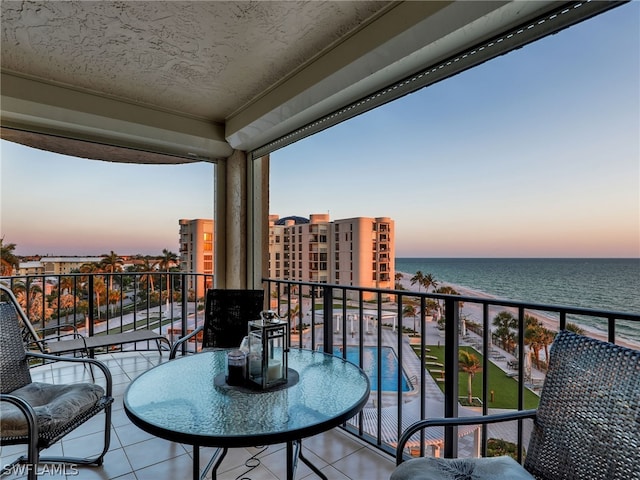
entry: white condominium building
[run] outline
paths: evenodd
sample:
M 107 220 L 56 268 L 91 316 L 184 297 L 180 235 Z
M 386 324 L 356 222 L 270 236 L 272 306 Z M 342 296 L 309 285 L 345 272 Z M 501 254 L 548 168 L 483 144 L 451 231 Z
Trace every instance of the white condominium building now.
M 270 215 L 269 248 L 269 274 L 271 278 L 335 284 L 371 288 L 393 289 L 395 280 L 395 238 L 394 221 L 387 217 L 370 218 L 360 217 L 330 221 L 328 214 L 312 214 L 309 219 L 298 217 L 288 217 L 280 219 L 277 215 Z
M 181 272 L 188 272 L 205 273 L 208 277 L 199 276 L 195 278 L 188 277 L 188 288 L 195 290 L 197 287 L 198 296 L 203 296 L 206 288 L 212 288 L 212 278 L 208 275 L 213 275 L 214 267 L 214 224 L 213 220 L 203 219 L 179 219 L 180 231 L 180 248 L 179 252 L 180 268 Z

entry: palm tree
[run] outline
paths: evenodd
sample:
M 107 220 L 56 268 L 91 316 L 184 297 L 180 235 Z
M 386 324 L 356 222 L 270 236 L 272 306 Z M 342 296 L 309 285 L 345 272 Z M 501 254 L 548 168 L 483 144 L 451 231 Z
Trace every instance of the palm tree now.
M 142 264 L 137 267 L 137 270 L 145 274 L 140 276 L 140 283 L 148 283 L 150 287 L 151 292 L 154 292 L 154 275 L 155 274 L 151 273 L 157 264 L 150 261 L 148 257 L 145 257 Z
M 94 274 L 103 272 L 100 265 L 92 262 L 82 264 L 78 270 L 82 273 L 92 274 L 91 275 L 94 279 L 94 294 L 97 300 L 98 312 L 98 319 L 100 316 L 100 312 L 99 308 L 100 304 L 100 296 L 105 290 L 103 278 Z M 80 277 L 82 282 L 88 282 L 89 278 L 89 275 Z M 85 290 L 87 297 L 89 296 L 88 287 L 88 283 L 82 285 Z M 100 286 L 98 285 L 100 282 Z
M 538 369 L 540 365 L 539 358 L 539 353 L 544 347 L 545 336 L 544 327 L 537 318 L 530 315 L 525 315 L 525 330 L 524 339 L 526 346 L 527 344 L 533 353 L 535 364 Z
M 100 297 L 104 295 L 107 291 L 105 283 L 103 277 L 96 277 L 94 280 L 94 292 L 96 300 L 97 314 L 97 319 L 100 319 Z
M 446 286 L 439 287 L 435 292 L 436 293 L 452 295 L 459 295 L 459 292 L 458 292 L 452 287 L 448 285 L 444 285 Z
M 115 310 L 115 306 L 120 300 L 120 296 L 121 292 L 117 290 L 113 290 L 108 292 L 107 300 L 109 305 L 114 305 L 111 309 L 112 316 Z
M 111 251 L 110 254 L 103 254 L 104 259 L 100 262 L 100 266 L 104 272 L 113 273 L 122 271 L 123 261 L 114 251 Z M 113 275 L 109 275 L 109 290 L 113 290 Z
M 12 287 L 17 300 L 29 318 L 34 324 L 42 320 L 42 327 L 46 326 L 46 321 L 54 311 L 47 303 L 40 283 L 29 283 L 28 285 L 22 282 L 16 282 Z
M 446 285 L 438 288 L 433 291 L 437 293 L 449 295 L 461 295 L 454 288 L 448 285 Z M 439 298 L 436 303 L 437 305 L 437 309 L 441 312 L 442 308 L 440 302 Z M 460 308 L 462 308 L 463 304 L 463 302 L 459 302 Z
M 81 273 L 95 274 L 96 273 L 102 273 L 103 270 L 101 269 L 100 265 L 92 262 L 89 262 L 84 264 L 80 266 L 79 271 Z M 81 278 L 83 282 L 88 280 L 88 276 L 82 276 Z
M 566 330 L 570 331 L 577 334 L 584 335 L 584 329 L 574 323 L 568 322 L 566 325 Z
M 417 333 L 416 322 L 417 314 L 417 310 L 415 305 L 411 304 L 406 304 L 403 308 L 403 312 L 402 310 L 403 317 L 409 315 L 409 316 L 413 316 L 414 322 L 414 333 Z
M 433 287 L 434 291 L 437 287 L 438 284 L 434 277 L 431 273 L 429 273 L 424 275 L 422 280 L 422 284 L 425 288 L 425 291 L 428 292 L 429 288 L 429 287 Z
M 395 288 L 399 290 L 404 289 L 401 283 L 401 281 L 404 277 L 404 275 L 402 273 L 398 272 L 395 275 Z
M 56 298 L 53 305 L 54 308 L 59 308 L 65 311 L 65 323 L 68 324 L 69 310 L 74 308 L 78 299 L 77 297 L 69 293 L 63 293 Z
M 555 339 L 556 333 L 552 331 L 545 328 L 545 333 L 544 331 L 545 336 L 544 343 L 545 358 L 548 366 L 549 358 L 549 347 L 553 342 Z
M 466 350 L 459 350 L 459 370 L 468 374 L 468 389 L 467 398 L 469 405 L 472 405 L 473 400 L 472 383 L 475 374 L 483 370 L 480 361 L 476 355 Z
M 19 269 L 19 258 L 12 252 L 16 249 L 16 244 L 12 243 L 6 244 L 4 242 L 4 236 L 0 238 L 0 275 L 5 276 L 9 276 L 13 274 L 14 267 Z
M 161 257 L 157 264 L 160 269 L 167 272 L 167 298 L 169 298 L 170 286 L 170 277 L 168 273 L 172 267 L 176 265 L 178 258 L 176 254 L 166 249 L 163 249 Z
M 420 291 L 420 287 L 423 286 L 423 282 L 425 277 L 423 273 L 421 271 L 417 271 L 411 279 L 411 284 L 412 286 L 417 283 Z
M 494 332 L 498 337 L 502 343 L 502 346 L 508 351 L 513 351 L 512 348 L 515 343 L 515 335 L 513 330 L 517 329 L 518 324 L 516 319 L 509 311 L 502 311 L 494 317 L 492 324 L 498 328 Z
M 73 290 L 74 286 L 74 282 L 73 277 L 67 276 L 63 277 L 61 277 L 60 282 L 58 287 L 59 291 L 59 295 L 66 293 L 70 293 Z

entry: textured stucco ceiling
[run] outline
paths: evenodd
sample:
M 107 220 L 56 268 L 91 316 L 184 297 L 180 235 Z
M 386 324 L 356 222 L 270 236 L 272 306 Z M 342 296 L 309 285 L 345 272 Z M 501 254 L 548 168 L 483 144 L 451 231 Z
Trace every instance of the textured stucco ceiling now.
M 2 68 L 113 97 L 220 122 L 303 65 L 316 55 L 387 6 L 389 2 L 354 1 L 317 2 L 270 1 L 250 2 L 199 1 L 191 2 L 151 1 L 119 2 L 17 2 L 4 0 L 2 4 Z
M 230 156 L 234 149 L 252 151 L 353 104 L 370 95 L 533 20 L 535 27 L 518 32 L 516 41 L 494 42 L 492 49 L 478 49 L 472 57 L 475 65 L 610 7 L 612 2 L 573 3 L 550 1 L 366 1 L 23 1 L 1 0 L 1 114 L 3 138 L 63 153 L 107 160 L 156 163 L 216 160 Z M 547 28 L 543 16 L 568 17 Z

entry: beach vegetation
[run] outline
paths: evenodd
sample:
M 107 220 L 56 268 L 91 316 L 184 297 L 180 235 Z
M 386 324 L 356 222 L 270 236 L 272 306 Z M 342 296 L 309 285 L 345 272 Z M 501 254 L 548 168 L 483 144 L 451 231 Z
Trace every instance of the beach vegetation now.
M 166 285 L 168 295 L 170 288 L 171 278 L 168 273 L 176 268 L 178 262 L 178 258 L 177 254 L 167 249 L 163 249 L 162 254 L 157 264 L 159 269 L 167 272 Z
M 293 321 L 297 318 L 301 319 L 300 320 L 300 324 L 298 328 L 298 330 L 302 330 L 302 318 L 301 314 L 300 305 L 296 304 L 290 308 L 287 312 L 287 317 L 290 323 L 292 324 L 296 323 Z
M 479 359 L 475 354 L 468 350 L 459 350 L 459 370 L 467 374 L 467 401 L 469 404 L 473 404 L 473 386 L 472 384 L 474 376 L 479 372 L 483 370 Z
M 151 272 L 153 271 L 156 264 L 152 263 L 150 259 L 145 257 L 142 262 L 138 267 L 138 271 L 145 273 L 140 276 L 139 280 L 140 284 L 145 286 L 149 286 L 151 292 L 155 292 L 154 280 L 154 276 Z M 146 291 L 146 288 L 142 289 Z
M 412 286 L 416 284 L 418 285 L 418 291 L 420 291 L 420 289 L 423 285 L 424 275 L 422 271 L 418 270 L 411 279 L 410 281 Z
M 524 340 L 533 353 L 533 359 L 538 369 L 541 369 L 540 353 L 543 349 L 545 352 L 545 358 L 548 358 L 548 348 L 555 338 L 555 333 L 546 328 L 539 319 L 530 315 L 525 315 L 525 329 Z
M 0 239 L 0 275 L 5 276 L 9 276 L 13 274 L 13 268 L 19 268 L 20 259 L 13 253 L 16 247 L 16 243 L 5 243 L 3 235 Z
M 13 284 L 12 289 L 18 302 L 34 324 L 41 322 L 43 327 L 54 311 L 48 304 L 45 297 L 41 283 L 27 283 L 20 281 Z
M 427 292 L 429 291 L 429 287 L 433 287 L 434 291 L 435 291 L 438 285 L 438 283 L 434 277 L 432 273 L 428 273 L 424 275 L 422 282 L 423 286 L 425 287 L 425 291 Z
M 437 301 L 433 299 L 430 298 L 426 300 L 426 305 L 425 303 L 426 311 L 427 315 L 431 315 L 436 311 L 439 309 L 439 305 Z
M 507 455 L 517 460 L 517 444 L 512 442 L 507 441 L 503 439 L 493 438 L 489 438 L 487 441 L 487 457 L 494 457 Z
M 580 335 L 584 335 L 585 331 L 583 328 L 578 325 L 574 323 L 568 322 L 566 325 L 566 330 L 567 330 Z
M 416 320 L 417 322 L 417 309 L 415 305 L 411 304 L 405 304 L 402 311 L 404 317 L 405 316 L 412 316 L 414 321 L 413 331 L 417 331 Z
M 425 288 L 425 292 L 428 292 L 430 287 L 431 287 L 435 290 L 438 284 L 433 274 L 429 273 L 424 273 L 418 269 L 410 281 L 412 286 L 418 283 L 418 291 L 420 291 L 420 288 L 423 287 Z
M 444 285 L 433 291 L 436 293 L 448 295 L 459 295 L 461 294 L 452 287 L 448 285 Z M 436 303 L 437 303 L 437 309 L 440 310 L 441 308 L 439 299 Z M 464 305 L 464 302 L 459 302 L 459 308 L 462 309 Z
M 518 325 L 517 319 L 509 311 L 500 311 L 494 318 L 492 322 L 493 326 L 497 327 L 493 334 L 498 338 L 502 348 L 508 352 L 514 352 L 516 341 L 516 335 L 514 331 L 517 329 Z

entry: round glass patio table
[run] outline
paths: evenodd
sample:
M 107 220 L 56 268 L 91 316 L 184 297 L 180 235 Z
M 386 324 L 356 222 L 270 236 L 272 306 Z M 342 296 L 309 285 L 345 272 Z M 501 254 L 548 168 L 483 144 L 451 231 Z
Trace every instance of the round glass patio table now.
M 302 455 L 301 439 L 332 429 L 356 415 L 366 404 L 370 391 L 369 378 L 359 367 L 341 358 L 318 351 L 291 349 L 288 356 L 288 367 L 296 380 L 286 386 L 264 391 L 230 387 L 220 383 L 220 376 L 224 375 L 227 351 L 221 350 L 204 352 L 170 361 L 157 366 L 144 373 L 131 382 L 124 396 L 125 413 L 136 426 L 156 436 L 169 440 L 194 446 L 194 465 L 193 478 L 199 478 L 199 446 L 221 447 L 221 455 L 211 461 L 205 470 L 204 476 L 214 461 L 213 477 L 228 448 L 287 443 L 287 478 L 293 478 L 298 456 L 321 478 L 327 478 Z

